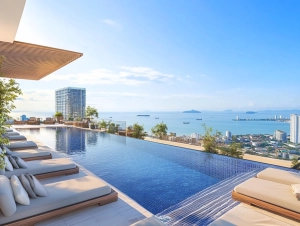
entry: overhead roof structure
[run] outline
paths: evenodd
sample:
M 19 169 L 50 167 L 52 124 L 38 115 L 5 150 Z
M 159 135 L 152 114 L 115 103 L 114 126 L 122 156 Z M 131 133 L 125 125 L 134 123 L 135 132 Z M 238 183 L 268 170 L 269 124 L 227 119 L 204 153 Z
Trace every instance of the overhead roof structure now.
M 0 72 L 5 77 L 10 78 L 23 79 L 38 80 L 57 70 L 84 55 L 81 53 L 60 49 L 44 46 L 15 41 L 14 41 L 22 15 L 26 0 L 0 0 L 0 55 L 3 55 L 6 59 L 2 64 Z
M 10 78 L 21 79 L 38 80 L 48 75 L 75 60 L 84 54 L 81 53 L 65 50 L 49 47 L 37 45 L 15 41 L 13 43 L 5 42 L 0 42 L 0 55 L 3 55 L 6 59 L 3 63 L 0 73 L 3 73 L 4 76 Z

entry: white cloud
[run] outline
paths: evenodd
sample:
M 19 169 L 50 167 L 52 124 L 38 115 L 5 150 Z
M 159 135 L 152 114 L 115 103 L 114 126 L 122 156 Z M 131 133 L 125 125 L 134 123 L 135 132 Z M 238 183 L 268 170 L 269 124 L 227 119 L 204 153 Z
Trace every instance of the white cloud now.
M 81 84 L 79 85 L 85 84 L 89 84 L 93 85 L 98 84 L 119 84 L 137 86 L 143 84 L 154 82 L 161 82 L 168 83 L 172 81 L 175 76 L 170 74 L 165 74 L 161 72 L 155 70 L 151 68 L 141 67 L 121 67 L 122 70 L 118 72 L 114 72 L 106 69 L 99 69 L 93 70 L 88 73 L 84 73 L 63 75 L 51 74 L 42 80 L 48 81 L 53 80 L 69 80 L 70 83 Z
M 105 19 L 103 20 L 102 21 L 102 22 L 110 26 L 116 27 L 120 27 L 120 25 L 114 21 L 110 19 Z

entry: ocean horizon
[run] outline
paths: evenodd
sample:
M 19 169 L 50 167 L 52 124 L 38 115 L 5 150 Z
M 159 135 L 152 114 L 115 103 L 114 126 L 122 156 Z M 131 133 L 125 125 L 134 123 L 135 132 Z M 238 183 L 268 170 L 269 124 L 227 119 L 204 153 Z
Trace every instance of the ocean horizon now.
M 100 112 L 97 121 L 106 120 L 111 120 L 121 125 L 121 127 L 127 127 L 136 123 L 144 126 L 145 131 L 151 134 L 151 128 L 157 124 L 163 122 L 168 125 L 168 135 L 171 131 L 177 135 L 190 135 L 194 133 L 204 134 L 204 129 L 202 125 L 204 124 L 209 127 L 212 127 L 214 132 L 219 131 L 224 135 L 226 131 L 231 131 L 232 135 L 257 134 L 273 134 L 275 130 L 282 130 L 289 134 L 290 130 L 290 126 L 289 122 L 269 121 L 233 121 L 237 116 L 241 119 L 256 119 L 275 118 L 275 116 L 285 118 L 289 118 L 291 114 L 300 114 L 300 110 L 281 110 L 275 111 L 268 110 L 264 111 L 259 111 L 254 114 L 248 114 L 243 111 L 203 111 L 200 113 L 166 112 L 143 111 L 137 112 Z M 19 119 L 22 114 L 26 115 L 28 117 L 37 117 L 44 119 L 47 117 L 53 117 L 54 113 L 52 112 L 27 112 L 15 111 L 10 115 L 16 119 Z M 150 115 L 148 116 L 136 116 L 142 114 Z

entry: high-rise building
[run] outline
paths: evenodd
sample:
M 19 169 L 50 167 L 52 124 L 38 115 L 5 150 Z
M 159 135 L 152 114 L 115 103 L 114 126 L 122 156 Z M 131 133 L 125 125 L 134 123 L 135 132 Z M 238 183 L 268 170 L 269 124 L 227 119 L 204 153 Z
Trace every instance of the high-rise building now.
M 281 130 L 275 130 L 274 133 L 274 138 L 279 141 L 286 141 L 287 139 L 287 133 Z
M 64 119 L 74 118 L 79 117 L 83 118 L 85 116 L 86 102 L 86 88 L 81 88 L 67 87 L 65 88 L 59 89 L 55 91 L 55 108 L 56 112 L 61 112 L 63 115 Z
M 230 131 L 226 131 L 226 135 L 227 139 L 231 139 L 232 137 L 231 132 Z
M 290 117 L 290 141 L 296 144 L 300 142 L 300 116 L 299 116 L 296 114 L 291 114 Z

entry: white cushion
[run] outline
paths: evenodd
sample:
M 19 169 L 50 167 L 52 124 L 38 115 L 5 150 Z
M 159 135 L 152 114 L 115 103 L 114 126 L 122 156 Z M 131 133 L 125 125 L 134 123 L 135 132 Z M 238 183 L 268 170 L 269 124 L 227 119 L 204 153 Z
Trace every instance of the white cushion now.
M 22 184 L 17 176 L 13 175 L 10 180 L 10 181 L 12 188 L 15 199 L 16 202 L 22 205 L 29 205 L 30 203 L 30 201 L 28 195 L 26 191 L 23 187 Z
M 299 199 L 300 199 L 300 184 L 293 184 L 291 185 L 293 194 Z
M 48 196 L 48 192 L 47 192 L 42 184 L 31 174 L 27 174 L 25 175 L 31 185 L 32 189 L 36 195 L 41 196 Z
M 1 183 L 0 190 L 0 208 L 2 211 L 2 212 L 6 217 L 11 216 L 16 212 L 16 205 L 11 186 L 10 181 L 6 176 L 2 175 L 0 175 L 0 185 Z
M 12 155 L 13 154 L 12 151 L 5 146 L 3 146 L 5 150 L 7 155 Z
M 15 156 L 14 157 L 16 161 L 16 162 L 20 168 L 28 168 L 28 166 L 26 162 L 20 158 Z
M 5 162 L 6 164 L 5 169 L 9 171 L 13 171 L 13 167 L 7 156 L 4 156 Z
M 273 168 L 268 168 L 262 171 L 257 174 L 257 177 L 261 179 L 272 181 L 279 183 L 288 185 L 295 184 L 300 184 L 300 173 L 296 172 L 287 171 L 285 170 L 281 170 Z

